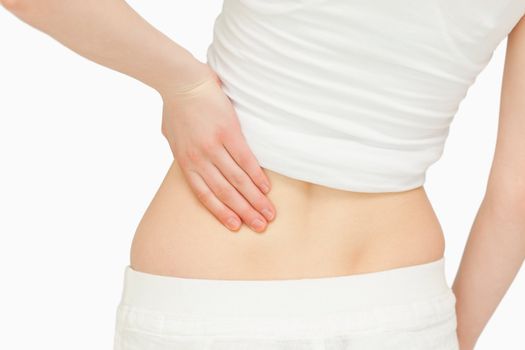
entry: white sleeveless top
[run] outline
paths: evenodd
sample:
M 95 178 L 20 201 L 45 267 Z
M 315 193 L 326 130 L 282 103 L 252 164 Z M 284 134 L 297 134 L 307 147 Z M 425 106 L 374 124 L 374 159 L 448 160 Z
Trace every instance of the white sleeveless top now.
M 525 0 L 224 0 L 222 11 L 215 20 L 213 39 L 207 50 L 207 62 L 222 80 L 224 92 L 232 102 L 248 145 L 261 166 L 289 177 L 337 189 L 361 192 L 393 192 L 409 190 L 424 185 L 427 168 L 441 157 L 452 120 L 468 89 L 491 58 L 495 49 L 525 13 Z

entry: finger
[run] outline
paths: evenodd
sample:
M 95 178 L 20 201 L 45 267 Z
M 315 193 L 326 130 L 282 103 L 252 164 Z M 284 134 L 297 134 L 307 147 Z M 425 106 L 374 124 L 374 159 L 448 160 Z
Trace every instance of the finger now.
M 224 225 L 233 231 L 238 231 L 242 223 L 240 218 L 228 207 L 219 200 L 208 186 L 204 180 L 196 171 L 189 169 L 183 169 L 183 173 L 193 192 L 201 203 Z
M 222 141 L 225 148 L 238 165 L 246 172 L 253 182 L 260 188 L 263 193 L 267 194 L 271 190 L 271 185 L 269 180 L 259 164 L 259 163 L 247 144 L 242 134 L 232 134 L 230 133 L 225 136 Z
M 230 184 L 220 171 L 216 167 L 212 162 L 205 162 L 201 167 L 200 174 L 208 186 L 220 200 L 235 212 L 246 223 L 256 232 L 262 232 L 266 228 L 267 220 L 258 211 L 254 209 L 246 199 L 239 193 L 235 187 Z
M 274 217 L 275 210 L 267 197 L 260 190 L 246 173 L 232 158 L 228 151 L 223 147 L 219 147 L 210 155 L 210 159 L 228 181 L 234 187 L 243 195 L 254 208 L 264 215 L 267 220 L 271 221 Z

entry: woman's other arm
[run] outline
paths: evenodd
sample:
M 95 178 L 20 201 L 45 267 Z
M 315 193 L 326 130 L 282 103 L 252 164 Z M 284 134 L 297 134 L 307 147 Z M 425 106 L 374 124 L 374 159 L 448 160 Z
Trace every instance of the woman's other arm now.
M 190 52 L 177 44 L 147 22 L 123 0 L 0 0 L 1 4 L 24 22 L 49 35 L 77 53 L 97 63 L 130 76 L 155 89 L 162 97 L 164 105 L 161 132 L 168 140 L 171 149 L 194 193 L 204 206 L 224 225 L 233 230 L 237 230 L 243 221 L 250 224 L 257 218 L 264 224 L 262 228 L 251 228 L 257 231 L 264 230 L 268 221 L 274 218 L 260 214 L 267 207 L 273 214 L 276 210 L 265 195 L 272 186 L 244 139 L 231 102 L 220 87 L 220 80 L 210 67 L 194 58 Z M 231 217 L 239 223 L 233 227 L 227 223 Z
M 523 17 L 513 29 L 507 39 L 507 46 L 501 93 L 499 123 L 494 157 L 484 198 L 474 221 L 458 271 L 452 287 L 457 299 L 456 307 L 458 323 L 458 334 L 461 350 L 473 349 L 481 333 L 517 274 L 525 258 L 525 79 L 525 17 Z

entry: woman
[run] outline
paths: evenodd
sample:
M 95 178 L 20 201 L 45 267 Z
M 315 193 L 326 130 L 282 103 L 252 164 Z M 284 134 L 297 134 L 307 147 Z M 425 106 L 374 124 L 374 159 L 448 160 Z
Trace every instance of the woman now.
M 525 146 L 523 140 L 525 107 L 519 97 L 525 81 L 522 63 L 525 59 L 525 0 L 412 2 L 319 0 L 226 0 L 216 23 L 207 63 L 203 63 L 140 18 L 124 1 L 114 0 L 98 3 L 76 0 L 0 0 L 11 12 L 87 58 L 138 79 L 158 91 L 164 101 L 162 132 L 172 149 L 174 161 L 136 230 L 117 319 L 115 349 L 471 349 L 524 260 Z M 440 157 L 451 120 L 466 91 L 489 60 L 494 49 L 508 35 L 497 146 L 486 193 L 452 289 L 447 285 L 444 273 L 444 235 L 423 187 L 425 170 Z

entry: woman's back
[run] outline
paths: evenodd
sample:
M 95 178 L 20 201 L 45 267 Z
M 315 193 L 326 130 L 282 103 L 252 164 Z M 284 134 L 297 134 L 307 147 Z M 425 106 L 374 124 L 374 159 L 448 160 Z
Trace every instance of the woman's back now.
M 444 254 L 444 239 L 441 228 L 422 187 L 413 190 L 396 193 L 358 193 L 338 190 L 293 179 L 265 169 L 272 184 L 272 190 L 268 195 L 278 213 L 263 233 L 256 233 L 244 224 L 238 232 L 232 232 L 225 227 L 197 200 L 187 184 L 177 163 L 173 162 L 161 186 L 138 226 L 131 249 L 131 265 L 134 269 L 155 274 L 218 279 L 284 279 L 309 276 L 321 276 L 344 275 L 362 272 L 383 270 L 392 267 L 411 265 L 439 259 Z
M 228 230 L 194 197 L 175 160 L 137 229 L 131 252 L 131 266 L 137 270 L 156 274 L 219 279 L 268 279 L 344 275 L 382 270 L 434 261 L 443 256 L 445 245 L 442 229 L 423 188 L 426 169 L 439 159 L 454 115 L 468 88 L 491 57 L 493 50 L 523 14 L 523 1 L 484 2 L 408 1 L 395 5 L 390 2 L 323 0 L 281 1 L 227 0 L 215 24 L 214 40 L 208 51 L 208 63 L 221 78 L 223 89 L 235 108 L 247 142 L 272 183 L 272 190 L 268 195 L 278 214 L 262 234 L 243 226 L 236 234 Z

